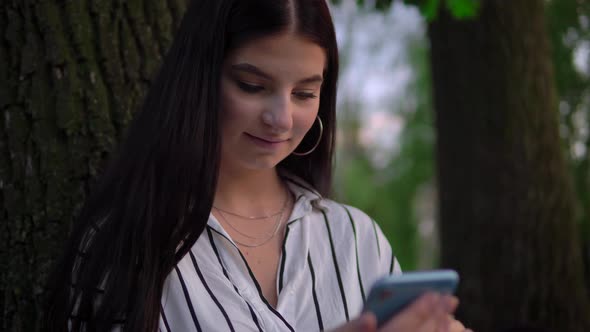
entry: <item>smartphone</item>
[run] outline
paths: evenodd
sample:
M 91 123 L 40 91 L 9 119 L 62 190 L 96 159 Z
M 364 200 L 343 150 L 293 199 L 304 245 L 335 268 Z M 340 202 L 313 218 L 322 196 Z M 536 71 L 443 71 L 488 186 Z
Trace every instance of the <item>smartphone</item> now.
M 389 275 L 378 280 L 371 289 L 363 310 L 364 311 L 369 311 L 375 314 L 378 322 L 378 326 L 382 325 L 416 299 L 425 293 L 431 291 L 443 294 L 454 294 L 459 281 L 459 277 L 457 272 L 453 270 L 433 270 L 431 271 L 425 271 L 407 272 L 400 275 Z

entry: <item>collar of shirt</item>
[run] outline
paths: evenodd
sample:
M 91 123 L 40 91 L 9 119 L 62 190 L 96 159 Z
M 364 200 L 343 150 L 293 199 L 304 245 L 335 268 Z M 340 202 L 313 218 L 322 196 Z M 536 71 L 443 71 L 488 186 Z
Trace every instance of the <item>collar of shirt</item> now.
M 329 206 L 325 203 L 323 196 L 309 184 L 301 178 L 287 172 L 281 170 L 280 175 L 287 185 L 289 189 L 295 198 L 295 201 L 293 209 L 287 223 L 290 224 L 300 220 L 305 216 L 311 213 L 314 208 L 328 212 Z M 223 228 L 217 219 L 216 219 L 211 212 L 207 224 L 207 225 L 225 236 L 226 238 L 231 239 L 231 238 Z

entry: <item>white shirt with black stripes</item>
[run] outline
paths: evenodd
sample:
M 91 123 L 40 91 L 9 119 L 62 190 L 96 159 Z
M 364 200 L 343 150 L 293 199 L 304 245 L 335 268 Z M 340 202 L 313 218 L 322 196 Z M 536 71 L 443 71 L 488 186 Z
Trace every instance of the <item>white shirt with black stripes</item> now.
M 211 215 L 205 230 L 188 253 L 167 277 L 161 301 L 162 308 L 159 323 L 160 331 L 319 331 L 334 328 L 358 316 L 371 285 L 380 277 L 392 273 L 400 274 L 401 270 L 389 243 L 376 223 L 360 210 L 323 198 L 305 182 L 293 176 L 286 176 L 286 181 L 296 200 L 286 228 L 277 275 L 278 302 L 275 309 L 266 301 L 252 272 L 238 248 L 216 219 Z

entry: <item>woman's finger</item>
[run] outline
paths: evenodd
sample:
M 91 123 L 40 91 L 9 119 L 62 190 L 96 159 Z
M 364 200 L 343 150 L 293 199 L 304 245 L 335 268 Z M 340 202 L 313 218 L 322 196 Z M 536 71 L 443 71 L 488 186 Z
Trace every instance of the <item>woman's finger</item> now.
M 466 330 L 464 325 L 459 321 L 450 316 L 449 317 L 450 324 L 449 328 L 449 332 L 465 332 Z
M 441 317 L 444 317 L 446 312 L 445 307 L 445 303 L 442 302 L 442 297 L 436 293 L 429 293 L 422 296 L 409 305 L 409 306 L 397 314 L 385 324 L 380 331 L 390 331 L 394 332 L 401 331 L 426 331 L 430 328 L 434 328 L 441 323 Z
M 446 294 L 442 296 L 441 300 L 442 302 L 446 312 L 450 315 L 452 315 L 455 311 L 459 304 L 459 299 L 452 295 Z

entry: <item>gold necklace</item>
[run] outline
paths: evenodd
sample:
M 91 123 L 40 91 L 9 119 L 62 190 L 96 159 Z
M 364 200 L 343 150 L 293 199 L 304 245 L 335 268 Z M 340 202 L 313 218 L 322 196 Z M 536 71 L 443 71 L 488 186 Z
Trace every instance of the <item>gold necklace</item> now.
M 219 214 L 224 221 L 235 231 L 245 237 L 252 238 L 250 239 L 260 240 L 260 242 L 255 244 L 249 244 L 242 242 L 238 241 L 237 239 L 233 238 L 231 239 L 236 243 L 246 247 L 252 248 L 261 246 L 267 243 L 275 237 L 280 227 L 283 214 L 281 213 L 278 218 L 274 228 L 273 232 L 265 238 L 252 237 L 240 231 L 231 224 L 225 217 L 221 211 L 216 208 L 220 213 Z
M 238 214 L 237 213 L 225 210 L 213 205 L 213 207 L 221 213 L 221 212 L 240 218 L 249 220 L 253 220 L 268 219 L 272 217 L 276 216 L 280 214 L 283 214 L 286 208 L 288 200 L 289 195 L 287 189 L 286 191 L 285 198 L 282 205 L 281 209 L 277 212 L 271 214 L 259 216 L 246 216 Z
M 227 224 L 235 231 L 241 235 L 248 238 L 255 240 L 259 240 L 267 237 L 264 237 L 267 236 L 272 236 L 274 232 L 275 233 L 280 221 L 281 218 L 282 220 L 282 214 L 280 214 L 278 218 L 275 222 L 272 232 L 262 237 L 257 237 L 251 236 L 241 231 L 230 222 L 226 217 L 223 212 L 216 208 L 215 208 L 218 212 L 218 213 L 226 224 Z
M 290 195 L 288 189 L 285 188 L 285 199 L 282 207 L 280 211 L 271 215 L 263 217 L 248 217 L 226 211 L 214 206 L 212 207 L 217 211 L 219 215 L 226 224 L 230 226 L 234 231 L 243 236 L 247 238 L 259 241 L 258 243 L 254 244 L 250 244 L 246 243 L 233 239 L 236 243 L 246 247 L 252 248 L 261 246 L 267 243 L 275 237 L 282 223 L 283 216 L 287 206 L 290 200 Z M 273 216 L 278 214 L 277 222 L 276 220 L 273 231 L 265 237 L 254 237 L 241 231 L 236 227 L 228 220 L 224 214 L 224 212 L 231 215 L 234 215 L 243 219 L 253 220 L 266 218 L 267 219 Z

